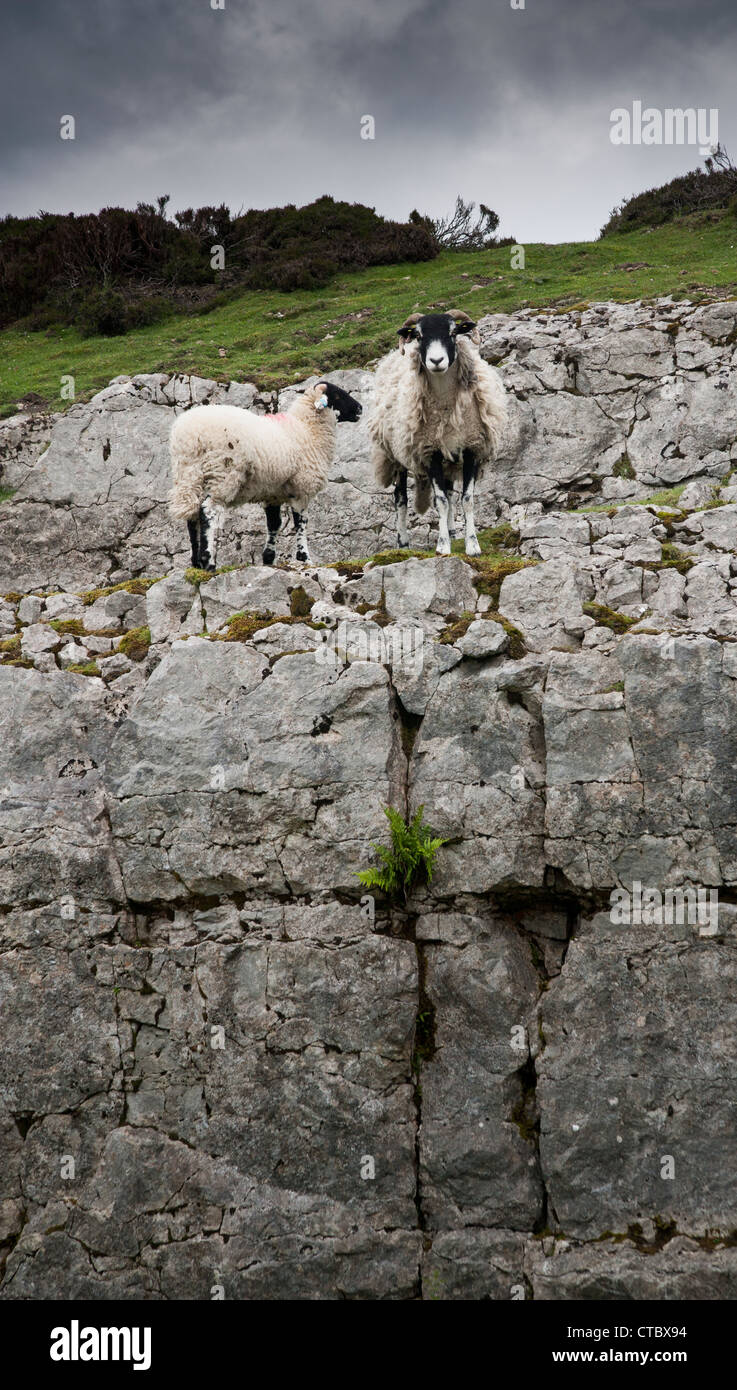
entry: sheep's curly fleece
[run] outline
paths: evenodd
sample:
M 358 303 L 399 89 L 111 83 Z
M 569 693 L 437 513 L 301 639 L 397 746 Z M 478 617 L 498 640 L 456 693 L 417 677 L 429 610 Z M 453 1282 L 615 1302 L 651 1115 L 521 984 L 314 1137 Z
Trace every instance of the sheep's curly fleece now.
M 297 397 L 286 414 L 261 416 L 236 406 L 210 405 L 195 407 L 180 415 L 173 425 L 170 441 L 173 481 L 169 502 L 170 515 L 179 520 L 194 519 L 204 498 L 209 495 L 215 503 L 235 507 L 247 502 L 276 503 L 307 501 L 325 486 L 335 447 L 337 418 L 331 409 L 315 410 L 315 403 L 321 392 L 316 385 Z
M 473 450 L 480 465 L 478 477 L 482 477 L 483 465 L 496 455 L 507 420 L 506 393 L 498 372 L 483 360 L 473 342 L 460 335 L 456 340 L 457 369 L 455 387 L 446 395 L 434 392 L 422 367 L 417 343 L 409 343 L 403 351 L 395 349 L 382 359 L 376 370 L 374 399 L 368 421 L 369 433 L 373 443 L 372 460 L 377 481 L 382 488 L 393 483 L 398 465 L 404 468 L 415 478 L 415 505 L 418 513 L 424 513 L 430 504 L 430 487 L 426 467 L 433 453 L 440 452 L 446 460 L 458 457 L 463 449 Z

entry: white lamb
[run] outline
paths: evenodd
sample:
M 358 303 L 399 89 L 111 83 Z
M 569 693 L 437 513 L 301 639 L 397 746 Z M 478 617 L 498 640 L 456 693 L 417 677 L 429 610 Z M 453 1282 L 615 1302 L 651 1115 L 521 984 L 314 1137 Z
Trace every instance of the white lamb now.
M 377 480 L 383 488 L 393 483 L 398 546 L 407 547 L 407 475 L 411 472 L 415 481 L 415 503 L 418 513 L 425 513 L 432 495 L 439 517 L 437 554 L 450 555 L 451 535 L 455 533 L 455 483 L 460 480 L 466 554 L 481 554 L 473 514 L 474 485 L 487 461 L 495 457 L 507 418 L 506 394 L 499 373 L 479 356 L 476 324 L 462 311 L 428 315 L 412 314 L 398 331 L 401 344 L 381 361 L 376 372 L 374 401 L 368 421 L 373 447 L 372 459 Z
M 214 571 L 216 563 L 216 546 L 221 508 L 257 501 L 265 507 L 268 535 L 262 563 L 273 564 L 282 503 L 291 505 L 296 531 L 296 561 L 310 562 L 306 533 L 308 502 L 325 486 L 335 449 L 337 420 L 357 421 L 363 409 L 345 390 L 322 380 L 297 397 L 287 413 L 260 415 L 229 405 L 197 406 L 181 414 L 174 423 L 170 439 L 173 485 L 169 501 L 171 516 L 188 522 L 194 567 Z

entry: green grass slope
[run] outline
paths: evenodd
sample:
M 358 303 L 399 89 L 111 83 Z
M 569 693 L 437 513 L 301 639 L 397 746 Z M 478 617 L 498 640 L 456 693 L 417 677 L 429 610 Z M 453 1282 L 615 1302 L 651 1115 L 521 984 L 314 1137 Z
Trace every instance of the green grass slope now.
M 201 315 L 178 316 L 120 337 L 84 339 L 72 328 L 30 332 L 15 326 L 0 333 L 0 416 L 14 413 L 30 392 L 56 411 L 69 404 L 60 398 L 61 376 L 74 375 L 77 401 L 88 397 L 116 375 L 158 371 L 195 373 L 204 377 L 253 381 L 266 388 L 279 387 L 317 372 L 366 365 L 395 344 L 395 329 L 411 311 L 460 307 L 475 316 L 530 307 L 568 308 L 596 300 L 631 300 L 669 294 L 692 299 L 737 296 L 737 220 L 733 214 L 699 214 L 655 229 L 609 237 L 597 242 L 527 245 L 525 270 L 510 268 L 513 246 L 475 253 L 444 253 L 432 262 L 381 267 L 339 277 L 322 291 L 245 292 Z

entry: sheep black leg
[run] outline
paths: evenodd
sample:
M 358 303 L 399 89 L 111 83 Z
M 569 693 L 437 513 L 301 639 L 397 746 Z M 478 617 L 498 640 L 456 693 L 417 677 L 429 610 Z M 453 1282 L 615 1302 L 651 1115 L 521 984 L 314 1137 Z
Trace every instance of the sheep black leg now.
M 437 453 L 432 456 L 429 472 L 433 490 L 433 498 L 439 519 L 438 539 L 435 552 L 440 555 L 450 555 L 451 549 L 449 526 L 450 507 L 447 493 L 452 490 L 452 480 L 446 479 L 443 456 Z
M 474 510 L 474 494 L 475 484 L 478 472 L 478 463 L 472 451 L 465 450 L 463 456 L 462 508 L 464 519 L 465 545 L 466 555 L 475 556 L 482 554 L 475 527 Z
M 264 507 L 267 526 L 267 543 L 263 551 L 262 561 L 265 566 L 270 566 L 274 564 L 276 549 L 276 538 L 281 525 L 281 510 L 279 505 L 269 504 Z
M 199 513 L 199 531 L 200 537 L 199 560 L 199 568 L 214 573 L 216 566 L 217 536 L 217 512 L 211 498 L 207 497 L 202 502 Z
M 200 568 L 200 538 L 199 515 L 195 518 L 189 519 L 187 523 L 191 548 L 192 567 L 196 568 Z
M 298 563 L 309 563 L 311 558 L 308 547 L 306 534 L 307 522 L 307 513 L 306 508 L 301 509 L 293 508 L 292 513 L 294 521 L 296 533 L 296 548 L 295 557 Z
M 408 511 L 408 500 L 407 485 L 408 475 L 406 469 L 399 469 L 394 489 L 395 515 L 398 547 L 406 549 L 409 545 L 409 540 L 407 523 Z
M 460 529 L 456 521 L 456 501 L 455 478 L 452 471 L 450 475 L 446 480 L 446 494 L 448 502 L 448 521 L 449 533 L 451 540 L 457 538 L 460 534 Z

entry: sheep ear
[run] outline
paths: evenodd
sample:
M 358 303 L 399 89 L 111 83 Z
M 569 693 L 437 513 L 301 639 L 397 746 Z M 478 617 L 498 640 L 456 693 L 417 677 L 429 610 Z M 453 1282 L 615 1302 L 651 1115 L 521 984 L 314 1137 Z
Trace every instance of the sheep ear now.
M 456 334 L 471 334 L 476 329 L 477 325 L 473 320 L 463 320 L 456 321 Z
M 422 317 L 420 313 L 414 313 L 407 318 L 402 326 L 397 331 L 397 335 L 406 342 L 412 330 Z

